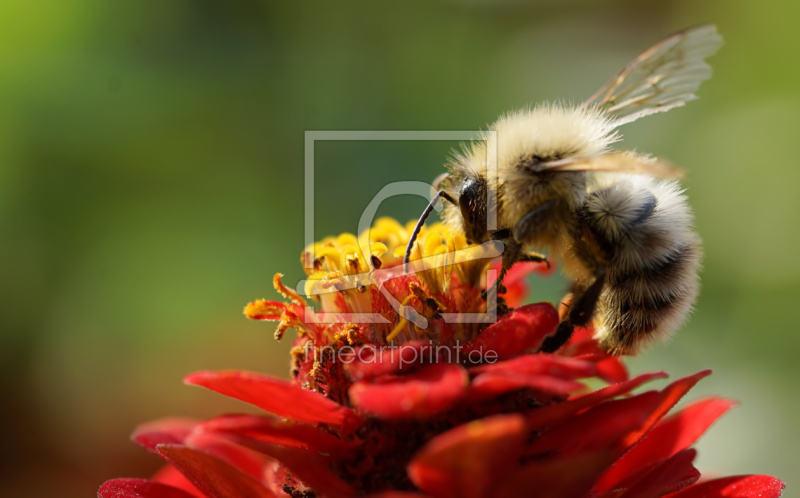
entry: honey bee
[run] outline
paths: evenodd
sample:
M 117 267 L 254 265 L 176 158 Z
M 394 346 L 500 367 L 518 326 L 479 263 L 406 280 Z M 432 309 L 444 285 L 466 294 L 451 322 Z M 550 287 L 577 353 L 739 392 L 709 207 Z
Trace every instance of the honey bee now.
M 406 264 L 419 229 L 440 198 L 445 200 L 443 219 L 464 233 L 470 244 L 498 240 L 505 244 L 497 290 L 503 293 L 502 280 L 511 266 L 520 261 L 545 261 L 545 257 L 529 249 L 545 250 L 563 263 L 566 275 L 571 279 L 574 299 L 555 333 L 546 339 L 540 350 L 553 353 L 569 339 L 574 328 L 592 323 L 599 343 L 611 354 L 633 354 L 653 339 L 667 337 L 688 318 L 698 293 L 701 243 L 693 228 L 693 216 L 679 182 L 680 172 L 663 161 L 628 151 L 611 151 L 611 146 L 622 138 L 617 128 L 649 114 L 664 112 L 694 100 L 700 83 L 711 76 L 711 68 L 704 60 L 717 51 L 722 41 L 714 26 L 705 25 L 678 32 L 657 43 L 635 59 L 587 101 L 575 106 L 558 103 L 542 104 L 503 115 L 482 135 L 483 140 L 467 144 L 449 162 L 447 172 L 433 184 L 437 192 L 421 217 L 406 249 Z

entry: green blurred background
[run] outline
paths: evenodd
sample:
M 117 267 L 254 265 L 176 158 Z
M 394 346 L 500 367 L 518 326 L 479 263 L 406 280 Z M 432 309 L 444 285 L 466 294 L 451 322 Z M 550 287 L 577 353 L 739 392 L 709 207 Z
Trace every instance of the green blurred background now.
M 0 5 L 0 389 L 5 440 L 0 487 L 2 496 L 90 496 L 107 477 L 149 475 L 160 463 L 127 440 L 135 424 L 174 413 L 202 417 L 243 407 L 180 382 L 183 375 L 201 369 L 237 368 L 287 375 L 286 345 L 273 342 L 271 324 L 247 322 L 241 314 L 242 305 L 255 298 L 274 298 L 271 276 L 281 270 L 293 285 L 302 275 L 298 257 L 303 245 L 303 139 L 305 130 L 473 130 L 488 124 L 501 112 L 544 99 L 585 99 L 628 61 L 665 34 L 703 22 L 717 23 L 726 43 L 712 62 L 715 76 L 701 87 L 699 102 L 625 127 L 626 146 L 665 157 L 691 172 L 686 182 L 706 249 L 702 296 L 693 320 L 668 345 L 655 347 L 631 362 L 633 372 L 667 369 L 674 377 L 713 367 L 714 371 L 691 395 L 714 394 L 737 398 L 743 405 L 721 420 L 700 443 L 699 468 L 714 473 L 770 473 L 792 482 L 800 443 L 800 402 L 791 386 L 800 373 L 795 319 L 800 300 L 800 195 L 800 141 L 796 136 L 800 104 L 798 1 L 469 1 L 369 3 L 90 0 L 25 2 L 4 0 Z M 317 144 L 316 236 L 355 230 L 360 212 L 387 181 L 434 179 L 453 144 L 445 142 L 330 142 Z M 380 212 L 409 220 L 422 210 L 423 200 L 410 198 L 389 201 Z

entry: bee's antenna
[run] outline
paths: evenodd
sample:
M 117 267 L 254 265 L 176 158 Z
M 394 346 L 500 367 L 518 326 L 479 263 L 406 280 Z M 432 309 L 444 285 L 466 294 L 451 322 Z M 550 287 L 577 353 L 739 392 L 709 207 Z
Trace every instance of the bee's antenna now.
M 439 190 L 433 198 L 432 198 L 420 217 L 409 239 L 406 249 L 403 261 L 403 268 L 404 272 L 408 272 L 408 265 L 413 245 L 420 232 L 422 227 L 438 201 L 444 194 L 444 190 Z

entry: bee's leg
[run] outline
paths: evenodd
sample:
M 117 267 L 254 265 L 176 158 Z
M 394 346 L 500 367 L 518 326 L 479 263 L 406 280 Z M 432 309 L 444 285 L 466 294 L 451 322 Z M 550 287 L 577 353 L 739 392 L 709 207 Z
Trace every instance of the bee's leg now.
M 586 326 L 590 321 L 597 304 L 605 282 L 605 269 L 599 268 L 595 273 L 595 280 L 582 292 L 576 296 L 566 318 L 560 322 L 555 333 L 545 339 L 540 349 L 541 352 L 551 353 L 556 351 L 568 341 L 573 333 L 574 327 Z
M 520 244 L 513 239 L 509 239 L 505 241 L 505 245 L 500 275 L 498 277 L 497 282 L 499 286 L 498 291 L 500 294 L 507 292 L 503 283 L 507 273 L 517 262 L 545 262 L 549 268 L 550 264 L 546 257 L 537 253 L 524 253 Z
M 547 257 L 541 254 L 533 252 L 529 253 L 523 253 L 519 251 L 515 262 L 542 262 L 546 263 L 548 268 L 550 268 L 550 263 L 547 258 Z M 499 240 L 508 243 L 508 239 L 514 239 L 510 228 L 505 228 L 494 232 L 491 236 L 492 240 Z
M 519 260 L 521 250 L 521 246 L 511 238 L 503 240 L 504 246 L 502 256 L 502 261 L 500 273 L 492 286 L 497 294 L 504 294 L 507 290 L 502 283 L 508 270 Z M 481 293 L 482 298 L 485 300 L 489 288 Z
M 500 240 L 504 242 L 504 246 L 501 270 L 496 282 L 498 294 L 502 294 L 506 292 L 506 288 L 502 284 L 507 273 L 517 262 L 545 262 L 549 268 L 550 264 L 546 257 L 538 253 L 527 253 L 523 252 L 521 244 L 515 240 L 511 233 L 510 229 L 506 228 L 496 231 L 491 237 L 495 240 Z M 482 294 L 485 300 L 486 291 Z
M 547 216 L 557 201 L 552 200 L 544 203 L 528 213 L 512 228 L 506 227 L 498 230 L 491 235 L 492 240 L 501 240 L 504 244 L 501 271 L 497 281 L 498 293 L 504 293 L 506 290 L 502 283 L 507 273 L 513 265 L 520 261 L 527 262 L 546 262 L 549 268 L 549 261 L 542 255 L 535 253 L 524 253 L 522 249 L 526 242 L 534 238 L 533 234 L 535 230 L 542 225 L 541 220 Z
M 545 255 L 533 252 L 520 255 L 518 261 L 521 262 L 535 262 L 539 263 L 544 262 L 549 270 L 551 265 L 549 261 Z
M 507 239 L 512 237 L 511 228 L 504 228 L 496 231 L 491 234 L 490 237 L 493 240 L 498 240 L 503 241 Z
M 502 240 L 504 244 L 500 274 L 490 288 L 482 291 L 481 296 L 484 300 L 487 300 L 487 294 L 490 292 L 497 296 L 498 310 L 500 315 L 504 314 L 510 310 L 499 295 L 504 294 L 507 290 L 503 283 L 503 281 L 509 269 L 517 262 L 521 260 L 522 252 L 522 246 L 511 237 L 509 229 L 502 229 L 494 233 L 498 236 L 491 236 L 496 240 Z
M 504 248 L 502 256 L 502 261 L 501 270 L 496 282 L 498 286 L 498 291 L 500 294 L 507 292 L 503 282 L 508 271 L 519 261 L 524 261 L 526 256 L 522 250 L 522 245 L 516 241 L 513 237 L 504 240 Z
M 482 291 L 481 294 L 482 299 L 487 302 L 487 312 L 491 312 L 488 308 L 488 303 L 495 303 L 496 307 L 495 309 L 497 317 L 499 317 L 504 315 L 513 310 L 507 304 L 502 296 L 498 296 L 498 286 L 496 282 L 487 289 Z

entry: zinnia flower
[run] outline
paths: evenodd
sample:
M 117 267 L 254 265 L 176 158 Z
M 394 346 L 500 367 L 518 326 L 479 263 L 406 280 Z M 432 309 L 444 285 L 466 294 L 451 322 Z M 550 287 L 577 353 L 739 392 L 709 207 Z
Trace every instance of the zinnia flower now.
M 247 305 L 244 312 L 250 319 L 278 321 L 276 336 L 280 340 L 288 329 L 297 330 L 291 361 L 291 382 L 241 371 L 199 372 L 184 380 L 264 409 L 265 415 L 228 414 L 206 420 L 166 419 L 143 425 L 134 432 L 132 440 L 166 460 L 167 465 L 151 479 L 113 479 L 100 487 L 99 497 L 387 497 L 647 497 L 779 497 L 785 484 L 773 477 L 753 475 L 704 480 L 692 463 L 697 453 L 691 446 L 734 402 L 716 397 L 696 401 L 669 415 L 671 409 L 708 371 L 680 379 L 662 387 L 641 392 L 641 386 L 667 377 L 661 372 L 630 378 L 621 360 L 601 352 L 589 331 L 581 328 L 557 354 L 536 353 L 543 340 L 555 331 L 560 315 L 548 302 L 518 306 L 524 293 L 524 273 L 549 271 L 544 264 L 517 265 L 506 278 L 505 300 L 497 300 L 501 316 L 492 324 L 492 293 L 485 294 L 487 251 L 468 253 L 465 238 L 438 224 L 423 230 L 411 254 L 416 273 L 402 273 L 402 255 L 411 227 L 383 218 L 367 233 L 329 238 L 306 249 L 301 258 L 309 274 L 304 293 L 318 299 L 317 310 L 276 276 L 273 285 L 289 302 L 260 300 Z

